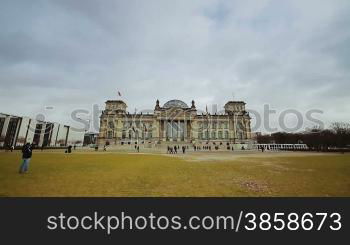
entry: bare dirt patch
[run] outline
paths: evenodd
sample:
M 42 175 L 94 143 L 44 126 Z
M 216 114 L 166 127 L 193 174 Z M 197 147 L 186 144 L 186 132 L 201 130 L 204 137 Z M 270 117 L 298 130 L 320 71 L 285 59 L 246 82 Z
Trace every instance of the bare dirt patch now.
M 245 181 L 240 184 L 242 188 L 249 190 L 247 191 L 260 192 L 265 192 L 263 193 L 269 192 L 269 189 L 267 184 L 263 183 L 258 183 L 254 181 Z

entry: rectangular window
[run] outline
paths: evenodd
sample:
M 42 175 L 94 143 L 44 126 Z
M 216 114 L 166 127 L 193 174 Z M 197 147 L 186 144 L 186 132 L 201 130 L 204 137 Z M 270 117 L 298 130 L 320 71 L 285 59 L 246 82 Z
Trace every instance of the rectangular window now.
M 109 121 L 108 126 L 109 124 L 109 128 L 113 129 L 114 127 L 114 122 L 113 121 Z
M 200 140 L 203 138 L 203 133 L 201 132 L 199 132 L 198 137 Z
M 221 139 L 222 139 L 222 131 L 219 131 L 218 134 L 218 138 Z
M 204 122 L 204 128 L 208 128 L 208 122 Z
M 229 134 L 228 131 L 225 131 L 225 139 L 228 139 L 229 138 Z
M 123 121 L 123 129 L 126 129 L 128 124 L 127 123 L 126 121 Z
M 113 137 L 113 132 L 112 131 L 108 131 L 107 133 L 107 137 L 108 139 L 112 139 Z
M 125 139 L 126 137 L 126 131 L 124 129 L 122 132 L 122 139 Z

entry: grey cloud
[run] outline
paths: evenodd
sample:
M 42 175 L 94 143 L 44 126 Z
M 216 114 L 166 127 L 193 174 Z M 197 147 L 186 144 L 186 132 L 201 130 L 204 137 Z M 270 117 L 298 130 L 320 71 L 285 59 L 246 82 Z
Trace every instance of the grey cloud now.
M 153 109 L 157 97 L 163 104 L 169 99 L 177 98 L 189 103 L 194 98 L 201 109 L 212 103 L 223 105 L 232 98 L 246 100 L 248 108 L 261 110 L 265 102 L 279 110 L 294 108 L 304 110 L 317 108 L 327 112 L 322 116 L 325 121 L 350 120 L 349 116 L 340 112 L 348 111 L 349 97 L 344 91 L 348 90 L 350 76 L 349 71 L 350 64 L 349 53 L 350 42 L 349 17 L 350 5 L 348 1 L 273 1 L 269 0 L 245 1 L 200 0 L 192 1 L 114 1 L 110 0 L 102 1 L 87 0 L 81 1 L 57 0 L 28 2 L 30 1 L 3 1 L 0 11 L 0 93 L 0 111 L 29 114 L 36 114 L 48 105 L 56 107 L 57 112 L 48 115 L 58 121 L 69 121 L 69 111 L 75 108 L 90 108 L 94 102 L 102 106 L 105 100 L 115 98 L 117 90 L 121 91 L 131 111 L 138 109 Z M 328 101 L 337 101 L 337 111 L 333 110 L 334 105 Z M 10 107 L 8 102 L 15 97 L 16 101 Z

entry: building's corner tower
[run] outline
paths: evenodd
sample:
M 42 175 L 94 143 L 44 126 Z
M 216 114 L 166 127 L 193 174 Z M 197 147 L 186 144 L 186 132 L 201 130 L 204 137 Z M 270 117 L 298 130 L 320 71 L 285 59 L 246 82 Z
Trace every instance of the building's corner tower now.
M 251 118 L 245 107 L 246 103 L 242 101 L 229 101 L 224 106 L 225 110 L 225 114 L 229 116 L 230 118 L 230 139 L 234 141 L 232 142 L 239 143 L 249 143 L 251 140 L 251 126 L 250 122 Z
M 238 113 L 241 113 L 245 111 L 245 105 L 246 103 L 242 101 L 230 101 L 226 103 L 224 107 L 225 109 L 225 113 L 230 115 Z
M 124 114 L 126 114 L 126 110 L 127 106 L 125 102 L 121 100 L 107 100 L 105 103 L 105 109 L 102 113 L 100 119 L 100 127 L 98 141 L 99 145 L 111 144 L 115 144 L 118 139 L 122 137 L 121 132 L 122 131 L 117 129 L 122 127 L 122 119 Z
M 105 112 L 109 113 L 110 115 L 111 113 L 122 114 L 126 112 L 126 110 L 127 106 L 125 102 L 121 100 L 108 100 L 104 103 L 106 104 L 105 108 Z

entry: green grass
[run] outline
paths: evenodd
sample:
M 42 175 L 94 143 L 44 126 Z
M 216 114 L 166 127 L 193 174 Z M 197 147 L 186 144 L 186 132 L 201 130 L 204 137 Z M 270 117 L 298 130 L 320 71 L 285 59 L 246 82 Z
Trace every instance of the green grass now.
M 17 173 L 21 160 L 21 155 L 17 152 L 0 152 L 0 196 L 143 196 L 250 196 L 350 196 L 350 155 L 289 156 L 285 157 L 245 157 L 221 161 L 187 161 L 186 159 L 161 155 L 101 153 L 80 153 L 66 154 L 55 152 L 34 152 L 29 173 L 21 175 Z

